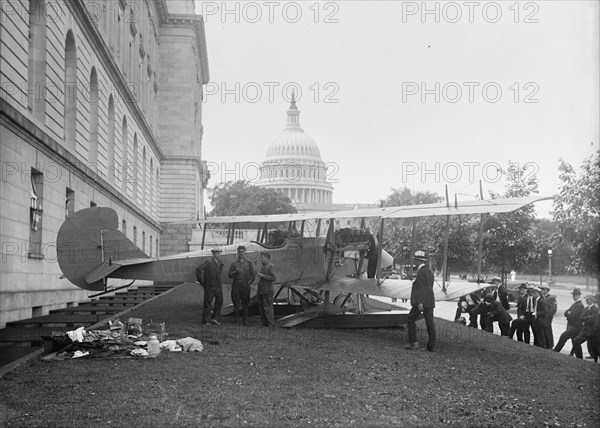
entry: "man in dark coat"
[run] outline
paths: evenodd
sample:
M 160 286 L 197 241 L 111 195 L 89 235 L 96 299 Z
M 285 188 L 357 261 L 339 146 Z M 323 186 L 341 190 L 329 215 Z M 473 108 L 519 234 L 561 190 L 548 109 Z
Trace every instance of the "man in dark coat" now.
M 581 318 L 583 325 L 581 331 L 573 340 L 574 346 L 579 346 L 580 350 L 583 342 L 587 341 L 587 345 L 590 356 L 592 358 L 597 362 L 598 356 L 596 352 L 595 335 L 596 334 L 595 330 L 599 309 L 596 303 L 596 299 L 594 295 L 589 295 L 585 297 L 585 299 L 587 305 L 584 309 Z M 582 356 L 578 356 L 578 358 L 582 358 Z
M 549 294 L 550 288 L 547 284 L 543 284 L 539 286 L 540 290 L 541 288 L 542 296 L 548 305 L 548 313 L 546 314 L 545 337 L 546 349 L 553 349 L 554 345 L 554 339 L 552 326 L 553 318 L 557 311 L 557 305 L 556 296 Z
M 231 291 L 231 296 L 234 307 L 235 319 L 237 324 L 239 321 L 239 316 L 241 311 L 243 324 L 247 326 L 248 307 L 249 307 L 251 287 L 250 286 L 254 281 L 256 276 L 254 271 L 253 264 L 246 259 L 246 246 L 240 245 L 237 249 L 237 258 L 231 264 L 229 268 L 228 276 L 233 279 Z
M 477 328 L 477 313 L 470 313 L 474 309 L 480 304 L 480 295 L 474 292 L 466 295 L 459 298 L 457 305 L 457 309 L 455 317 L 455 322 L 460 321 L 461 315 L 463 312 L 469 314 L 469 326 L 472 327 Z
M 520 295 L 517 301 L 517 318 L 512 321 L 510 333 L 509 333 L 511 340 L 513 337 L 516 330 L 517 336 L 517 340 L 520 342 L 530 343 L 530 334 L 529 325 L 525 318 L 525 314 L 527 303 L 529 296 L 527 293 L 527 283 L 522 283 L 519 287 L 519 291 Z
M 427 350 L 432 353 L 435 347 L 436 337 L 434 318 L 435 299 L 433 290 L 434 276 L 430 269 L 425 265 L 426 259 L 424 251 L 416 251 L 414 258 L 420 264 L 418 268 L 416 279 L 413 283 L 411 293 L 411 309 L 408 315 L 408 326 L 409 344 L 406 349 L 418 349 L 419 345 L 417 341 L 416 326 L 416 321 L 422 312 L 425 319 L 428 336 Z
M 546 348 L 545 332 L 546 324 L 546 318 L 549 311 L 548 304 L 541 294 L 541 291 L 537 288 L 533 289 L 534 304 L 533 319 L 531 324 L 534 335 L 534 345 L 539 347 Z
M 486 314 L 487 319 L 485 323 L 487 332 L 493 333 L 493 322 L 497 321 L 502 336 L 509 336 L 511 317 L 500 301 L 494 300 L 493 294 L 489 293 L 484 296 L 484 304 L 489 308 Z
M 256 275 L 260 278 L 259 280 L 257 293 L 259 300 L 259 309 L 263 326 L 275 326 L 273 303 L 274 290 L 273 283 L 276 279 L 274 272 L 274 266 L 270 262 L 270 254 L 266 251 L 262 251 L 260 257 L 262 266 L 260 272 Z
M 223 268 L 223 262 L 220 260 L 221 250 L 216 248 L 212 250 L 212 258 L 204 262 L 196 268 L 196 276 L 199 283 L 204 289 L 204 300 L 202 318 L 202 323 L 206 325 L 214 324 L 219 326 L 221 317 L 221 310 L 223 303 L 223 294 L 221 276 Z M 209 323 L 209 317 L 214 299 L 214 309 Z
M 567 326 L 566 331 L 562 333 L 557 344 L 553 351 L 560 352 L 568 339 L 575 339 L 580 332 L 582 327 L 582 322 L 581 317 L 584 310 L 584 306 L 580 299 L 581 297 L 581 291 L 577 288 L 575 288 L 572 293 L 574 303 L 565 311 L 564 315 L 567 319 Z M 573 350 L 577 358 L 582 358 L 582 353 L 581 344 L 577 344 L 573 342 Z

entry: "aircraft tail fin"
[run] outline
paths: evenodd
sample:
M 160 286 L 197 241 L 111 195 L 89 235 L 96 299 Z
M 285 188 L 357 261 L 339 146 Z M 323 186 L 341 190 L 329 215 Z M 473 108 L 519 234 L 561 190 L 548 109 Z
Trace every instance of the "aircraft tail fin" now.
M 148 256 L 143 252 L 122 233 L 118 229 L 118 215 L 113 209 L 105 207 L 93 207 L 76 212 L 69 216 L 60 228 L 57 238 L 57 255 L 59 265 L 65 277 L 75 285 L 86 290 L 97 291 L 102 291 L 104 287 L 103 278 L 121 266 L 115 265 L 111 262 L 135 258 L 148 258 Z

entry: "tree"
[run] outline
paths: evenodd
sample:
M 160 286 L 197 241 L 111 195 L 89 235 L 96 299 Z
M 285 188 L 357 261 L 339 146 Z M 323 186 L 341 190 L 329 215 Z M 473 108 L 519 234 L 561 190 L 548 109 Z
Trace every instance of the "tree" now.
M 420 219 L 415 229 L 414 241 L 412 233 L 413 219 L 397 219 L 386 221 L 384 243 L 386 250 L 394 257 L 395 261 L 406 265 L 410 260 L 416 248 L 428 248 L 429 242 L 425 242 L 427 238 L 431 236 L 431 228 L 436 226 L 433 219 Z M 405 187 L 401 188 L 393 188 L 391 194 L 387 196 L 385 200 L 379 201 L 382 207 L 415 205 L 422 204 L 435 203 L 441 200 L 440 196 L 434 193 L 428 191 L 422 192 L 418 191 L 413 194 L 409 188 Z
M 222 183 L 212 189 L 212 193 L 210 199 L 213 209 L 210 214 L 214 216 L 259 215 L 277 214 L 296 213 L 296 208 L 292 205 L 291 200 L 280 192 L 270 189 L 251 185 L 246 181 L 238 181 Z
M 483 243 L 484 253 L 484 260 L 488 268 L 500 269 L 503 280 L 508 270 L 518 270 L 528 263 L 536 250 L 536 241 L 532 229 L 535 221 L 534 208 L 531 204 L 513 212 L 490 215 L 484 223 L 484 239 Z M 538 181 L 536 176 L 529 174 L 527 165 L 521 166 L 517 163 L 509 161 L 509 168 L 505 171 L 507 184 L 504 197 L 524 197 L 538 192 Z M 500 196 L 492 193 L 493 198 Z
M 573 250 L 569 270 L 575 273 L 597 275 L 599 270 L 600 214 L 600 156 L 596 153 L 583 162 L 579 176 L 572 166 L 561 159 L 559 167 L 559 178 L 562 182 L 559 193 L 555 198 L 553 206 L 553 219 L 558 224 L 559 234 L 555 237 L 561 242 L 571 243 Z

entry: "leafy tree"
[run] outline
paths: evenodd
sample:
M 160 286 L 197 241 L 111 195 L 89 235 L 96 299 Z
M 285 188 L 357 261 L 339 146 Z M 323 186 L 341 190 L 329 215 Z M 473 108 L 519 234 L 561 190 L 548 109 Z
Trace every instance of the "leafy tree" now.
M 555 198 L 553 208 L 553 219 L 557 223 L 559 231 L 556 237 L 559 242 L 566 242 L 572 244 L 573 250 L 569 266 L 570 271 L 580 274 L 598 275 L 599 268 L 600 216 L 600 158 L 598 152 L 584 161 L 579 176 L 572 166 L 560 159 L 559 177 L 562 182 L 559 193 Z
M 514 270 L 519 270 L 529 262 L 536 249 L 535 237 L 532 229 L 535 221 L 534 208 L 531 204 L 510 213 L 492 214 L 486 220 L 484 226 L 484 260 L 488 268 L 499 269 L 504 279 L 507 271 Z M 536 176 L 528 174 L 527 165 L 521 166 L 517 163 L 509 161 L 509 168 L 504 172 L 507 182 L 504 197 L 524 197 L 538 192 L 538 181 Z M 492 199 L 500 195 L 492 193 Z
M 218 216 L 259 215 L 295 213 L 296 209 L 292 204 L 290 199 L 280 192 L 271 189 L 255 186 L 250 184 L 246 181 L 230 182 L 222 183 L 212 189 L 212 193 L 210 199 L 213 209 L 209 215 Z

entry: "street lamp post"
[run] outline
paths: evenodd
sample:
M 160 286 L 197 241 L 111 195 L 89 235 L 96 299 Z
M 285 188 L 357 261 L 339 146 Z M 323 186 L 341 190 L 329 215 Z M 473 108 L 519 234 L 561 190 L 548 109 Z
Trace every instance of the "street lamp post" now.
M 549 285 L 552 285 L 554 282 L 552 278 L 552 256 L 553 252 L 550 248 L 547 253 L 548 253 L 549 267 L 549 274 L 548 281 Z

